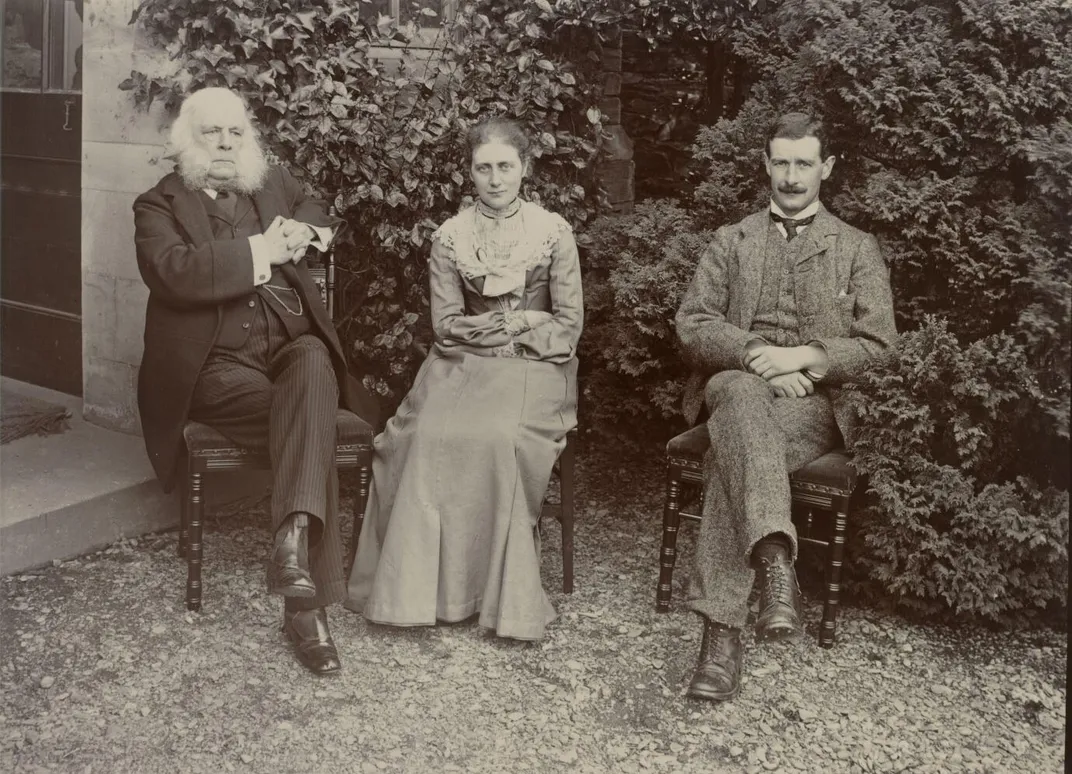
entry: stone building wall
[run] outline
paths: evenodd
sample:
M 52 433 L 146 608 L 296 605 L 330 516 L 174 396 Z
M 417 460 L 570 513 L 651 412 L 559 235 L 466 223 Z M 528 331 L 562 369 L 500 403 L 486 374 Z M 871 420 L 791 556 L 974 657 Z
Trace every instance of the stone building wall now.
M 152 71 L 167 66 L 162 54 L 153 51 L 129 22 L 137 0 L 86 0 L 83 36 L 82 241 L 83 383 L 84 414 L 88 420 L 106 427 L 127 432 L 140 432 L 136 406 L 136 371 L 142 355 L 142 338 L 147 290 L 138 273 L 134 251 L 132 202 L 136 196 L 149 188 L 172 167 L 162 160 L 164 120 L 160 112 L 135 112 L 130 96 L 117 86 L 134 69 Z

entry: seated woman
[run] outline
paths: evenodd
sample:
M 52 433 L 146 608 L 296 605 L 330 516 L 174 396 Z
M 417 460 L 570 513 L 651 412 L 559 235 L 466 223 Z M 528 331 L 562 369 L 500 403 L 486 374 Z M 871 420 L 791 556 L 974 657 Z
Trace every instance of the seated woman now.
M 434 235 L 430 261 L 431 313 L 435 342 L 404 402 L 375 441 L 372 488 L 345 605 L 375 623 L 408 626 L 460 621 L 479 613 L 479 623 L 504 637 L 538 640 L 556 614 L 541 584 L 537 522 L 554 463 L 576 421 L 576 350 L 582 327 L 582 293 L 577 247 L 565 219 L 517 196 L 530 167 L 529 140 L 516 122 L 494 118 L 471 129 L 469 136 L 471 175 L 479 200 L 443 224 Z

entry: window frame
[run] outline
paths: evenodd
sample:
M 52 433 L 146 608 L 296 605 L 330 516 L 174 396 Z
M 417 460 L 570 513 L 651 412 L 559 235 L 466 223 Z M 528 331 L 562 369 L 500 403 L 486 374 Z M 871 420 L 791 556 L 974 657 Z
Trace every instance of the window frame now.
M 34 94 L 56 94 L 79 95 L 83 93 L 81 89 L 58 88 L 46 86 L 52 79 L 52 59 L 54 46 L 51 33 L 53 17 L 54 0 L 42 0 L 43 9 L 41 22 L 42 28 L 42 37 L 40 53 L 41 65 L 38 88 L 23 86 L 9 86 L 3 84 L 2 73 L 0 71 L 0 91 L 13 93 Z M 0 49 L 3 45 L 3 39 L 7 26 L 2 15 L 0 15 Z M 66 15 L 64 15 L 64 25 L 59 32 L 66 37 Z M 79 22 L 84 33 L 84 19 L 80 15 Z M 66 0 L 62 0 L 61 7 L 66 7 Z M 84 39 L 80 37 L 83 41 L 82 46 L 84 56 Z M 398 0 L 391 0 L 392 4 Z

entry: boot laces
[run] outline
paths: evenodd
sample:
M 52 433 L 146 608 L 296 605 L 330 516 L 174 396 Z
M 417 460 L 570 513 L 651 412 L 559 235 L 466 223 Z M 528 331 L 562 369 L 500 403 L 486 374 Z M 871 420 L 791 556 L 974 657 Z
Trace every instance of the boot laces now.
M 764 595 L 768 605 L 775 603 L 788 603 L 791 595 L 791 586 L 789 574 L 784 564 L 780 562 L 773 562 L 765 566 L 764 577 Z

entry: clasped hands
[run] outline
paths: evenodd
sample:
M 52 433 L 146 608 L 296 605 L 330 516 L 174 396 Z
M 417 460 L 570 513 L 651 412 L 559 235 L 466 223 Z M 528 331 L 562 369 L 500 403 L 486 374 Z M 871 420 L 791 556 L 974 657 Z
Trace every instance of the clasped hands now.
M 806 345 L 797 347 L 780 347 L 769 345 L 754 346 L 746 352 L 744 362 L 748 371 L 766 380 L 777 397 L 803 397 L 814 393 L 814 381 L 802 372 L 807 369 L 823 368 L 823 353 L 816 347 Z
M 303 256 L 316 235 L 313 229 L 307 224 L 291 219 L 277 216 L 263 235 L 269 250 L 271 265 L 275 266 L 290 262 L 297 263 Z

